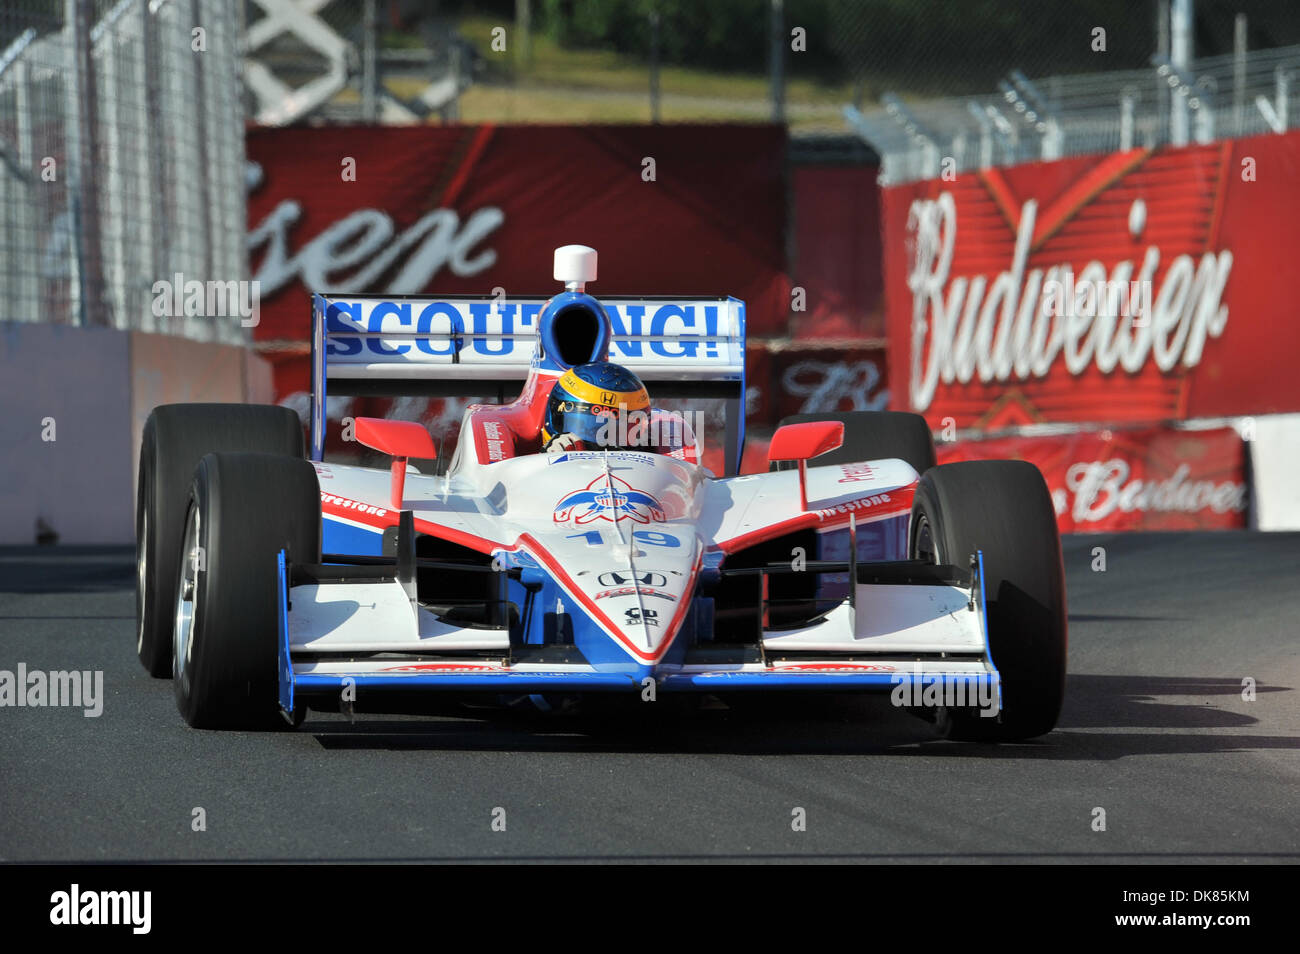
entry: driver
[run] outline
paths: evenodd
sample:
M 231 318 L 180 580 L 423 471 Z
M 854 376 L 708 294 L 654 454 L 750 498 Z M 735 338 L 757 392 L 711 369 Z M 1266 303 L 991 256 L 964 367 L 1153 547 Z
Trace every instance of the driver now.
M 543 449 L 550 454 L 582 450 L 646 448 L 646 435 L 651 413 L 648 392 L 638 377 L 622 366 L 604 360 L 571 367 L 552 386 L 542 430 Z

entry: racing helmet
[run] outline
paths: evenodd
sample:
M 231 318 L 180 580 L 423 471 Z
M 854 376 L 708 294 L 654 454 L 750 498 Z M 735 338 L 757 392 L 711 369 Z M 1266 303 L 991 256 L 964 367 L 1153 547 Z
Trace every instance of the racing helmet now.
M 639 420 L 648 420 L 650 409 L 649 394 L 638 377 L 622 366 L 604 360 L 570 367 L 552 386 L 542 430 L 543 448 L 560 434 L 573 434 L 589 448 L 619 448 L 633 443 Z

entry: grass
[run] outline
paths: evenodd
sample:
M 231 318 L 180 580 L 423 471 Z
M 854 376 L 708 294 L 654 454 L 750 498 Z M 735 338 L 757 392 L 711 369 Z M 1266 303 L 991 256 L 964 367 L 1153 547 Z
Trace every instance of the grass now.
M 513 23 L 472 16 L 461 21 L 458 29 L 481 53 L 486 68 L 481 78 L 461 99 L 461 117 L 463 121 L 544 122 L 650 122 L 648 67 L 635 59 L 609 50 L 564 50 L 545 34 L 532 33 L 528 66 L 519 65 Z M 660 71 L 661 117 L 666 122 L 699 120 L 766 121 L 770 115 L 768 80 L 765 74 L 728 73 L 666 65 Z M 843 128 L 838 110 L 853 97 L 848 84 L 830 85 L 799 77 L 789 79 L 786 88 L 787 117 L 792 128 L 811 126 Z M 493 27 L 505 26 L 508 50 L 495 53 L 491 48 Z

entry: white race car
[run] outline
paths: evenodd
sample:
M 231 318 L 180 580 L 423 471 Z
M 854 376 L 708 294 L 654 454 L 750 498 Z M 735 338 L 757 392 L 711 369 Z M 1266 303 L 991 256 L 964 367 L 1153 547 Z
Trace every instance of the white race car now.
M 570 245 L 557 251 L 555 276 L 567 289 L 545 301 L 312 296 L 313 383 L 308 454 L 297 414 L 283 407 L 175 404 L 154 409 L 143 434 L 138 495 L 138 654 L 152 675 L 173 677 L 180 711 L 193 727 L 241 727 L 361 700 L 379 708 L 399 690 L 548 698 L 619 692 L 654 701 L 661 694 L 802 690 L 887 692 L 952 738 L 999 741 L 1036 737 L 1054 727 L 1064 694 L 1066 618 L 1060 543 L 1048 487 L 1034 466 L 1017 460 L 936 465 L 925 419 L 901 412 L 804 415 L 785 421 L 771 440 L 769 473 L 737 476 L 743 442 L 744 304 L 734 299 L 594 299 L 584 289 L 595 277 L 595 251 Z M 570 368 L 610 361 L 641 378 L 655 401 L 687 401 L 688 414 L 652 408 L 615 441 L 544 447 L 548 399 Z M 448 466 L 422 424 L 375 418 L 348 420 L 356 441 L 392 459 L 387 470 L 325 461 L 327 395 L 479 395 L 496 393 L 500 403 L 469 406 Z M 701 464 L 700 409 L 721 409 L 725 476 Z

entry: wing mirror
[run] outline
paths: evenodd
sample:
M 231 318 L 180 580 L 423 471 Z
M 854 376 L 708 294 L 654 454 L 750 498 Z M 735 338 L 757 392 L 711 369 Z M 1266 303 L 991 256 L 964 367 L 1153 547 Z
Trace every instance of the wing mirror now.
M 799 488 L 801 509 L 807 511 L 806 480 L 806 462 L 838 448 L 843 444 L 844 424 L 839 421 L 813 421 L 786 425 L 777 429 L 769 446 L 768 463 L 783 461 L 798 461 Z
M 401 512 L 407 462 L 409 457 L 424 458 L 436 457 L 435 445 L 427 429 L 419 423 L 362 417 L 357 417 L 354 423 L 354 435 L 359 443 L 393 457 L 391 468 L 391 504 L 393 509 Z

